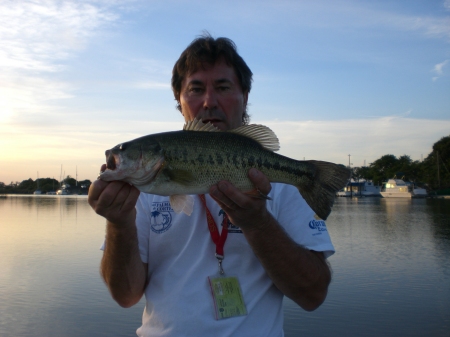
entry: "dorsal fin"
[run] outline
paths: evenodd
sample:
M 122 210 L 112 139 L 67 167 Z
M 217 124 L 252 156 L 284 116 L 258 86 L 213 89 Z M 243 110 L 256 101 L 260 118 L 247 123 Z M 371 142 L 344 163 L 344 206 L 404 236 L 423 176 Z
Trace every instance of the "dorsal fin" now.
M 183 130 L 188 131 L 193 131 L 212 132 L 220 132 L 220 130 L 210 123 L 203 123 L 201 119 L 194 119 L 194 120 L 186 122 L 184 126 L 183 125 Z
M 272 151 L 278 151 L 280 147 L 278 138 L 272 130 L 266 126 L 262 125 L 254 124 L 244 125 L 237 128 L 227 131 L 251 138 L 258 142 L 266 149 Z

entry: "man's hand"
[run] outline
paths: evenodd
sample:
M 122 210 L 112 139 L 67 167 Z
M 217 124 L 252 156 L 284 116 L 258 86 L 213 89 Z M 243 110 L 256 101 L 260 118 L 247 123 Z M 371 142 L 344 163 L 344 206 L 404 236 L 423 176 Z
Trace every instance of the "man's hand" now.
M 210 188 L 210 195 L 227 214 L 233 224 L 242 228 L 251 229 L 263 229 L 268 223 L 271 217 L 266 208 L 266 199 L 260 198 L 243 193 L 240 191 L 228 181 L 221 181 Z M 267 177 L 257 169 L 253 168 L 249 170 L 249 177 L 255 187 L 255 194 L 267 195 L 271 191 L 271 186 Z
M 119 181 L 106 182 L 101 180 L 97 180 L 89 186 L 88 201 L 90 205 L 96 213 L 106 218 L 110 222 L 117 225 L 134 222 L 135 216 L 135 206 L 140 193 L 137 188 L 125 182 Z M 105 170 L 106 166 L 102 165 L 101 170 Z

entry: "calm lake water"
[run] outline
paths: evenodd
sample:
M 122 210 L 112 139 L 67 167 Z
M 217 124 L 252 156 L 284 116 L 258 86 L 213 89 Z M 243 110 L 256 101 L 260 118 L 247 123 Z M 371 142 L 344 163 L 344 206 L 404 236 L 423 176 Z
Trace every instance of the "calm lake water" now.
M 285 333 L 286 337 L 303 336 L 450 336 L 450 199 L 399 200 L 374 198 L 338 198 L 327 222 L 337 253 L 329 259 L 333 269 L 333 279 L 326 302 L 316 311 L 308 313 L 295 306 L 290 300 L 285 300 Z M 0 199 L 0 337 L 17 336 L 135 336 L 135 330 L 140 324 L 144 301 L 129 309 L 122 309 L 112 301 L 99 275 L 98 269 L 102 253 L 99 249 L 104 237 L 104 220 L 93 212 L 88 205 L 86 197 L 64 196 L 10 196 Z

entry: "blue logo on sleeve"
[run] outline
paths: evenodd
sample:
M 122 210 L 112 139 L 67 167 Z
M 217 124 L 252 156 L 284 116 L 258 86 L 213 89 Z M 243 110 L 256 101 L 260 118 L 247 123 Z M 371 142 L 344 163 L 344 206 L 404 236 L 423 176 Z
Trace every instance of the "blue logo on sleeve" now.
M 167 231 L 171 227 L 172 223 L 172 214 L 173 210 L 170 205 L 169 201 L 164 202 L 153 202 L 151 216 L 150 220 L 151 224 L 151 230 L 154 232 L 159 234 Z
M 312 235 L 319 235 L 323 233 L 321 232 L 326 232 L 327 230 L 325 222 L 322 220 L 312 220 L 309 222 L 309 226 L 312 230 L 317 231 L 317 232 Z

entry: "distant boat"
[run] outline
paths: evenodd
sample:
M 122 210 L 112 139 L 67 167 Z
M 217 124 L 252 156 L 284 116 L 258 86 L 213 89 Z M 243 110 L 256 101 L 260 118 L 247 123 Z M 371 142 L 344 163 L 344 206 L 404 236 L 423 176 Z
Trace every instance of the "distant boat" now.
M 67 184 L 61 184 L 61 187 L 58 191 L 57 189 L 56 195 L 70 195 L 70 192 L 68 188 L 71 186 Z
M 337 192 L 336 196 L 343 197 L 362 196 L 369 197 L 373 197 L 380 196 L 380 192 L 381 188 L 380 186 L 375 186 L 372 181 L 363 180 L 358 182 L 350 181 L 344 188 Z
M 400 179 L 389 179 L 385 184 L 384 182 L 381 192 L 382 198 L 414 198 L 427 197 L 428 194 L 426 190 L 422 188 L 415 188 L 414 184 L 408 183 Z
M 56 195 L 68 195 L 70 194 L 68 190 L 64 188 L 60 189 L 56 191 Z

